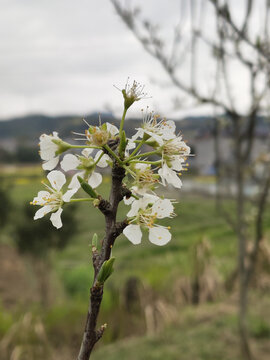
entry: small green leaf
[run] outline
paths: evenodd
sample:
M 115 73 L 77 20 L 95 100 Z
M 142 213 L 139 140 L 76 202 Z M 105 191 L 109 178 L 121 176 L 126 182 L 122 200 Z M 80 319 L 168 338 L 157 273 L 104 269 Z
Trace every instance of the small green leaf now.
M 97 280 L 98 280 L 98 283 L 102 284 L 106 283 L 105 282 L 110 276 L 113 272 L 114 271 L 113 266 L 115 259 L 113 256 L 112 258 L 111 258 L 103 263 L 101 268 L 99 272 Z
M 78 175 L 78 179 L 83 190 L 89 195 L 93 198 L 97 198 L 98 196 L 97 194 L 91 186 L 79 176 Z
M 97 247 L 98 237 L 96 233 L 95 233 L 92 238 L 92 248 L 96 248 L 97 250 Z

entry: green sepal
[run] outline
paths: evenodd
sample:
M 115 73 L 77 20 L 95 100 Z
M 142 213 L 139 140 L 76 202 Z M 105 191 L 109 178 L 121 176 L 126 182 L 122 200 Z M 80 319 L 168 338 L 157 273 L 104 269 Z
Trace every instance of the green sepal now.
M 110 276 L 113 272 L 114 271 L 113 266 L 115 259 L 115 257 L 113 257 L 103 263 L 101 268 L 99 272 L 97 280 L 99 284 L 104 284 L 105 282 Z
M 101 130 L 106 131 L 107 131 L 107 124 L 105 123 L 103 123 L 100 127 Z
M 78 179 L 83 190 L 89 195 L 93 198 L 97 198 L 98 196 L 97 194 L 91 186 L 83 179 L 79 176 L 78 175 Z
M 59 155 L 63 153 L 71 148 L 71 145 L 66 142 L 65 142 L 60 139 L 53 139 L 52 142 L 54 143 L 58 146 L 58 150 L 54 153 L 57 155 Z
M 124 88 L 122 91 L 122 92 L 124 99 L 124 106 L 126 110 L 136 101 L 136 98 L 133 96 L 127 96 L 127 94 Z
M 152 147 L 155 148 L 159 148 L 160 146 L 161 145 L 157 143 L 159 142 L 157 142 L 153 139 L 151 140 L 147 140 L 146 143 L 147 145 Z
M 88 130 L 90 134 L 93 134 L 94 132 L 94 127 L 92 126 L 90 126 Z

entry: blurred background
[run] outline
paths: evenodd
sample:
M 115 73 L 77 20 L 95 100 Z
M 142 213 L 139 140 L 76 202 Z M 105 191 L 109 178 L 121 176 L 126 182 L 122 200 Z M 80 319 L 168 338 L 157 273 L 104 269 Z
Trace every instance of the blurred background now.
M 114 87 L 123 88 L 128 77 L 145 85 L 149 98 L 136 103 L 131 108 L 124 126 L 129 137 L 141 122 L 141 109 L 146 107 L 174 121 L 194 154 L 189 160 L 189 170 L 183 173 L 181 191 L 168 187 L 159 190 L 165 196 L 176 199 L 176 217 L 166 222 L 172 228 L 173 240 L 164 247 L 153 246 L 146 238 L 140 246 L 134 246 L 121 235 L 112 251 L 116 261 L 115 272 L 106 284 L 99 324 L 109 324 L 93 355 L 93 359 L 166 360 L 269 359 L 270 347 L 270 216 L 269 212 L 270 156 L 269 88 L 270 80 L 270 4 L 268 0 L 220 1 L 216 0 L 126 1 L 120 0 L 66 1 L 2 0 L 0 15 L 0 324 L 0 360 L 75 359 L 81 342 L 88 305 L 89 290 L 92 279 L 90 241 L 95 232 L 102 238 L 104 226 L 103 216 L 86 204 L 68 206 L 63 213 L 63 229 L 55 230 L 47 218 L 34 222 L 33 217 L 35 209 L 28 204 L 41 188 L 40 182 L 46 178 L 38 152 L 39 135 L 56 131 L 63 140 L 75 143 L 72 131 L 85 132 L 84 118 L 91 125 L 98 125 L 98 118 L 119 125 L 123 102 L 121 93 Z M 110 175 L 105 172 L 100 192 L 105 196 L 109 195 Z M 122 205 L 119 216 L 124 216 L 126 208 Z

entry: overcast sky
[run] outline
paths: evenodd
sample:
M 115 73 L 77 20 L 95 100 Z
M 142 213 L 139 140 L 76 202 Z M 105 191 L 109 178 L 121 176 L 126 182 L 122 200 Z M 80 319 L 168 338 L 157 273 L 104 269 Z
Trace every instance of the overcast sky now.
M 122 102 L 121 95 L 112 85 L 123 87 L 128 76 L 145 84 L 147 91 L 152 98 L 136 104 L 135 111 L 147 105 L 170 116 L 174 114 L 172 98 L 178 93 L 172 86 L 168 86 L 169 82 L 160 65 L 144 51 L 139 43 L 121 21 L 109 0 L 0 0 L 0 119 L 32 113 L 61 114 L 75 113 L 83 115 L 95 111 L 113 110 L 116 115 L 120 114 Z M 179 0 L 162 1 L 152 0 L 134 0 L 131 4 L 143 4 L 143 13 L 160 24 L 164 29 L 164 34 L 169 36 L 172 32 L 172 27 L 179 21 L 180 11 Z M 191 108 L 184 113 L 193 113 Z M 156 80 L 165 85 L 156 84 Z

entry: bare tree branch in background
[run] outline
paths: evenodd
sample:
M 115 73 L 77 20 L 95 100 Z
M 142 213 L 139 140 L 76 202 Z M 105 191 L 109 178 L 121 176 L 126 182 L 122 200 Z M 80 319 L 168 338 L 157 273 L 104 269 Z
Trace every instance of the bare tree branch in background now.
M 252 27 L 252 20 L 255 15 L 255 1 L 247 0 L 244 9 L 243 20 L 234 19 L 234 2 L 214 0 L 190 0 L 189 17 L 185 16 L 190 30 L 187 37 L 183 30 L 184 24 L 183 18 L 175 30 L 170 49 L 159 33 L 159 28 L 154 22 L 142 19 L 139 8 L 132 9 L 121 5 L 121 0 L 111 0 L 117 13 L 149 54 L 159 62 L 172 82 L 182 94 L 186 94 L 191 99 L 195 99 L 199 105 L 211 105 L 216 115 L 216 123 L 214 132 L 218 191 L 217 196 L 219 209 L 235 233 L 238 241 L 239 312 L 239 329 L 243 359 L 248 360 L 252 359 L 248 337 L 247 323 L 248 289 L 255 267 L 259 247 L 263 237 L 263 221 L 270 184 L 270 172 L 269 163 L 265 164 L 264 174 L 259 181 L 261 189 L 256 205 L 255 234 L 252 243 L 252 250 L 250 256 L 247 251 L 247 243 L 248 239 L 246 217 L 247 205 L 250 201 L 244 190 L 245 184 L 252 179 L 250 170 L 253 166 L 253 154 L 256 126 L 260 114 L 265 112 L 265 102 L 269 94 L 270 72 L 270 51 L 269 22 L 270 0 L 265 0 L 263 24 L 261 18 L 259 22 L 262 30 L 255 33 Z M 242 71 L 249 74 L 249 81 L 247 81 L 247 93 L 242 95 L 247 98 L 247 105 L 244 110 L 240 111 L 234 95 L 231 67 L 235 62 Z M 218 114 L 223 114 L 222 118 L 226 121 L 226 126 L 230 128 L 232 139 L 232 155 L 230 168 L 224 166 L 220 148 L 220 139 L 222 131 Z M 226 211 L 222 203 L 222 196 L 220 189 L 228 179 L 236 183 L 236 208 L 234 216 Z M 211 89 L 209 80 L 208 92 L 202 88 L 199 73 L 205 72 L 205 66 L 200 62 L 201 56 L 201 47 L 208 50 L 208 59 L 212 61 L 215 72 L 215 77 Z M 213 18 L 215 23 L 216 35 L 212 36 L 202 20 L 206 13 L 210 11 L 214 14 Z M 189 79 L 184 75 L 187 71 L 187 62 L 189 67 Z M 188 3 L 181 1 L 182 9 Z

